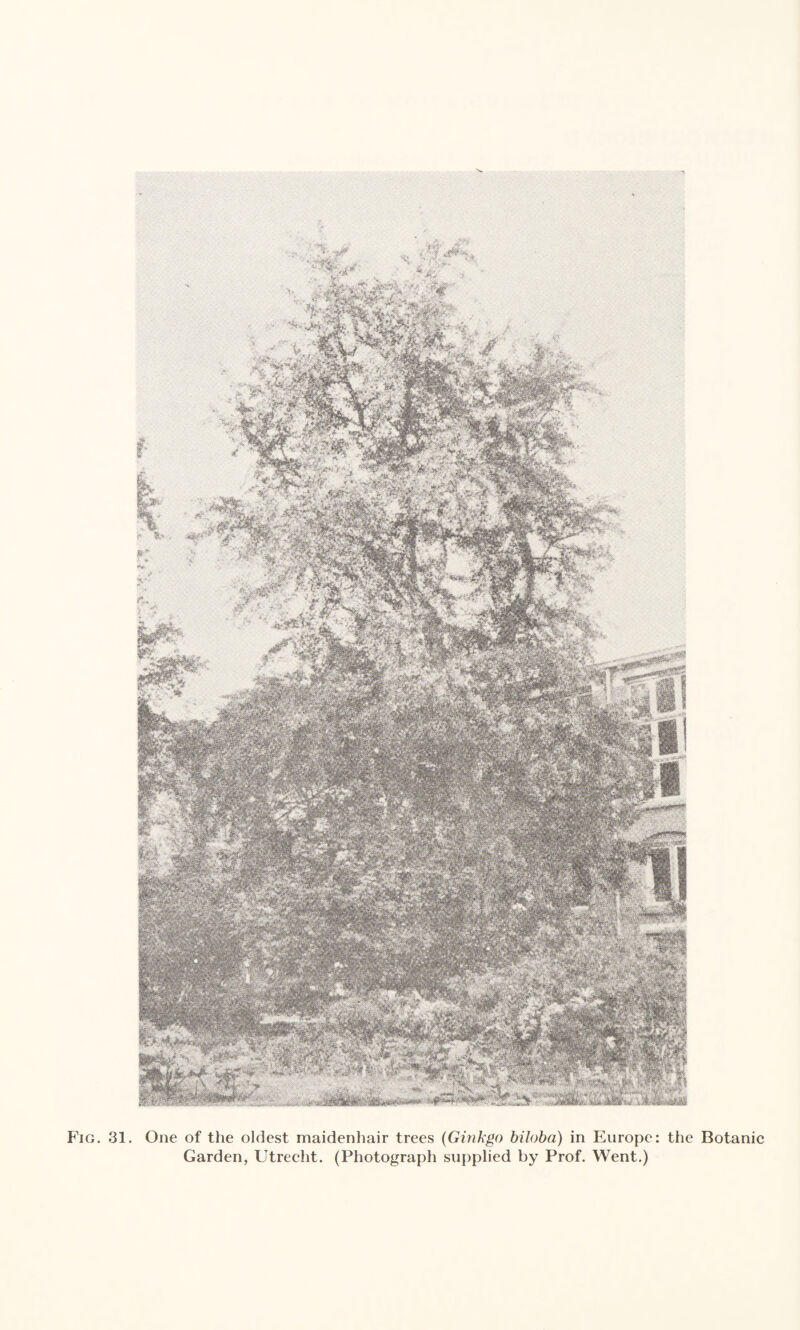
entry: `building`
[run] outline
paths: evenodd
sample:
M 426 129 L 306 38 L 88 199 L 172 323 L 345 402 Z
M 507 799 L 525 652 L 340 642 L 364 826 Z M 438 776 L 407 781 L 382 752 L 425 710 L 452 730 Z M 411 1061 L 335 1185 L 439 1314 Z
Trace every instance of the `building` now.
M 638 817 L 629 838 L 638 852 L 632 856 L 631 873 L 642 911 L 642 931 L 657 938 L 685 934 L 687 887 L 686 813 L 686 684 L 685 651 L 683 647 L 598 663 L 592 683 L 595 702 L 602 704 L 622 703 L 628 706 L 638 726 L 642 751 L 649 760 L 649 774 Z

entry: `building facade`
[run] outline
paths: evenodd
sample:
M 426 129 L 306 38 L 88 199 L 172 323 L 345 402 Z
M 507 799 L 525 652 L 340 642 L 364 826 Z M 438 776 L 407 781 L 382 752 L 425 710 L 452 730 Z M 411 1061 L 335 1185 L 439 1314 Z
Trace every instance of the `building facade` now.
M 632 886 L 640 905 L 642 931 L 658 940 L 685 934 L 687 886 L 686 807 L 686 669 L 684 647 L 598 663 L 592 683 L 595 701 L 602 705 L 621 703 L 629 708 L 638 730 L 642 752 L 648 760 L 648 774 L 638 817 L 629 835 L 634 852 L 631 861 Z

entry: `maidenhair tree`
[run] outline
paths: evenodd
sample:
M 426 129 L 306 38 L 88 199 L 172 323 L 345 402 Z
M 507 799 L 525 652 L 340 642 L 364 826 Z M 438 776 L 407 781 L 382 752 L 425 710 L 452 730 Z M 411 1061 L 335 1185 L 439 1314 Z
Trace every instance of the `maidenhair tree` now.
M 454 300 L 470 255 L 463 242 L 448 248 L 431 239 L 388 280 L 365 277 L 346 254 L 319 241 L 305 250 L 306 290 L 296 318 L 266 350 L 254 349 L 250 376 L 235 392 L 230 421 L 233 440 L 254 462 L 249 492 L 213 505 L 212 522 L 220 539 L 247 560 L 254 573 L 244 599 L 279 625 L 298 656 L 316 670 L 344 648 L 382 668 L 442 662 L 464 652 L 522 644 L 540 658 L 554 643 L 584 653 L 587 626 L 582 611 L 593 571 L 604 554 L 609 505 L 584 498 L 568 472 L 575 451 L 574 418 L 579 399 L 592 391 L 581 370 L 555 343 L 515 345 L 464 316 Z
M 624 719 L 579 703 L 593 641 L 586 606 L 594 572 L 606 556 L 612 509 L 582 493 L 572 476 L 579 403 L 594 389 L 557 342 L 517 342 L 492 333 L 462 311 L 470 258 L 467 246 L 427 240 L 388 278 L 372 277 L 322 239 L 302 251 L 305 279 L 295 318 L 262 348 L 254 345 L 250 373 L 234 392 L 229 418 L 231 437 L 252 461 L 247 491 L 211 504 L 206 527 L 242 562 L 242 606 L 282 635 L 271 662 L 278 672 L 229 704 L 211 732 L 207 776 L 218 821 L 232 849 L 229 889 L 245 948 L 274 978 L 276 997 L 376 986 L 435 988 L 445 975 L 521 956 L 538 926 L 567 907 L 574 884 L 600 898 L 625 878 L 619 842 L 634 805 L 637 763 Z

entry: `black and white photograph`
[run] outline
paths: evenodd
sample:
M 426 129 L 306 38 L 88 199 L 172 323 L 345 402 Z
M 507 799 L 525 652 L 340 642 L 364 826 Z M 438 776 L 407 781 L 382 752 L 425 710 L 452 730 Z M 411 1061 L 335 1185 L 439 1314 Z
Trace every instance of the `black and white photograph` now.
M 474 172 L 444 173 L 141 173 L 137 178 L 137 350 L 140 1102 L 144 1105 L 645 1105 L 686 1103 L 687 773 L 684 510 L 684 181 L 681 171 Z

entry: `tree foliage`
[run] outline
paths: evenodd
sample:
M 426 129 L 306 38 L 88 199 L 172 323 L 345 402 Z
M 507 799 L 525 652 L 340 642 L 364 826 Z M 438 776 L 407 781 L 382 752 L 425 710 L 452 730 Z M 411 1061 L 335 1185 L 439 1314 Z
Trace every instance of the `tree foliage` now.
M 274 976 L 275 995 L 304 991 L 327 997 L 338 984 L 350 989 L 414 986 L 430 992 L 448 974 L 519 957 L 542 919 L 564 915 L 575 901 L 576 873 L 584 872 L 597 900 L 624 884 L 619 840 L 633 796 L 633 755 L 613 714 L 565 705 L 563 699 L 529 697 L 524 687 L 502 708 L 488 706 L 472 689 L 406 681 L 402 693 L 356 675 L 331 674 L 314 682 L 270 680 L 228 705 L 213 729 L 208 772 L 216 816 L 230 850 L 228 883 L 236 898 L 244 949 Z
M 383 669 L 440 662 L 457 652 L 521 643 L 543 649 L 568 642 L 574 652 L 583 652 L 588 624 L 582 612 L 593 571 L 603 556 L 611 511 L 607 503 L 585 499 L 568 473 L 576 449 L 574 425 L 579 400 L 593 391 L 579 366 L 554 342 L 517 345 L 462 314 L 455 300 L 471 255 L 463 241 L 449 247 L 430 239 L 389 279 L 365 276 L 344 249 L 332 249 L 322 239 L 303 250 L 306 290 L 290 327 L 265 350 L 254 347 L 250 375 L 234 393 L 229 422 L 234 442 L 253 459 L 250 491 L 212 504 L 209 523 L 220 539 L 243 557 L 252 573 L 244 598 L 252 610 L 267 614 L 282 627 L 294 653 L 313 669 L 345 652 Z
M 188 675 L 201 668 L 202 661 L 180 650 L 182 638 L 180 630 L 172 620 L 160 616 L 149 596 L 151 550 L 153 542 L 161 539 L 157 516 L 159 501 L 144 467 L 145 440 L 139 438 L 137 450 L 138 662 L 138 719 L 141 813 L 145 821 L 154 796 L 169 783 L 168 776 L 175 774 L 170 752 L 171 724 L 164 710 L 169 700 L 182 694 Z
M 637 760 L 629 729 L 618 713 L 580 705 L 592 641 L 586 603 L 593 573 L 605 557 L 613 513 L 606 503 L 583 496 L 571 475 L 579 401 L 594 390 L 558 343 L 514 343 L 463 314 L 462 286 L 471 261 L 467 246 L 426 240 L 390 279 L 371 277 L 321 238 L 301 253 L 305 277 L 296 317 L 266 349 L 254 345 L 250 373 L 234 392 L 228 421 L 233 441 L 252 461 L 247 491 L 211 504 L 205 526 L 241 561 L 244 608 L 281 631 L 280 672 L 230 702 L 196 749 L 184 794 L 198 852 L 204 844 L 224 884 L 220 917 L 236 925 L 242 957 L 259 963 L 275 1002 L 317 1002 L 337 992 L 412 985 L 432 992 L 448 975 L 519 958 L 543 920 L 565 915 L 577 883 L 602 906 L 625 878 L 620 839 L 635 803 Z

